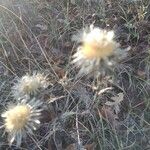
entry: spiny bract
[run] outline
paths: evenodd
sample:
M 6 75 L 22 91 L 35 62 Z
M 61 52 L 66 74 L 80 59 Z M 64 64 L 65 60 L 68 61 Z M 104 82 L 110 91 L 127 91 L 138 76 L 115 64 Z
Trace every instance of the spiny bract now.
M 4 120 L 4 125 L 5 129 L 8 134 L 10 145 L 16 140 L 16 145 L 19 146 L 21 145 L 22 138 L 26 136 L 27 133 L 31 135 L 33 135 L 33 130 L 36 130 L 38 124 L 39 125 L 40 123 L 39 118 L 41 114 L 42 109 L 38 108 L 41 107 L 42 103 L 41 101 L 34 99 L 30 100 L 32 101 L 26 102 L 29 100 L 25 99 L 22 99 L 18 104 L 14 106 L 10 106 L 7 111 L 6 111 L 1 115 Z
M 28 74 L 19 79 L 18 80 L 17 84 L 16 82 L 12 89 L 12 92 L 15 98 L 20 98 L 26 95 L 34 94 L 41 88 L 45 89 L 48 86 L 49 82 L 47 80 L 46 76 L 42 75 L 44 74 L 37 73 L 33 73 L 33 75 L 28 75 Z
M 112 31 L 108 31 L 101 29 L 100 28 L 91 26 L 89 31 L 88 32 L 84 31 L 82 36 L 76 41 L 78 41 L 82 42 L 82 46 L 78 47 L 77 51 L 73 56 L 74 59 L 73 59 L 72 63 L 81 68 L 79 73 L 89 73 L 96 69 L 99 65 L 101 60 L 108 60 L 108 57 L 113 55 L 114 54 L 114 50 L 118 48 L 119 44 L 114 40 L 114 32 Z

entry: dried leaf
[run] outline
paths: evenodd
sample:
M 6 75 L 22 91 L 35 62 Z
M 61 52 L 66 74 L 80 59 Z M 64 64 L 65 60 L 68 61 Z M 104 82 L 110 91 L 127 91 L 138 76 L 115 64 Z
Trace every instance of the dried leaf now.
M 104 93 L 109 90 L 110 90 L 114 89 L 112 87 L 108 87 L 108 88 L 103 89 L 99 91 L 98 95 L 100 95 Z
M 47 25 L 42 24 L 38 24 L 34 26 L 37 27 L 41 29 L 42 30 L 47 30 L 48 29 Z
M 118 120 L 117 122 L 118 116 L 118 115 L 114 113 L 113 109 L 109 106 L 104 105 L 100 111 L 99 113 L 105 120 L 109 122 L 113 129 L 115 129 L 118 125 Z
M 94 150 L 96 145 L 94 142 L 90 144 L 87 144 L 83 147 L 87 150 Z
M 118 96 L 110 98 L 114 101 L 112 102 L 108 101 L 104 104 L 108 106 L 109 106 L 113 108 L 116 114 L 118 114 L 120 111 L 120 105 L 123 100 L 124 95 L 122 94 L 124 93 L 119 93 Z
M 63 78 L 65 75 L 65 70 L 64 69 L 57 66 L 53 66 L 53 68 L 58 76 L 61 78 Z
M 123 101 L 123 97 L 124 97 L 123 93 L 119 93 L 117 97 L 112 97 L 113 100 L 117 103 L 119 103 Z
M 76 150 L 76 146 L 74 142 L 73 144 L 71 144 L 68 146 L 67 147 L 65 150 Z

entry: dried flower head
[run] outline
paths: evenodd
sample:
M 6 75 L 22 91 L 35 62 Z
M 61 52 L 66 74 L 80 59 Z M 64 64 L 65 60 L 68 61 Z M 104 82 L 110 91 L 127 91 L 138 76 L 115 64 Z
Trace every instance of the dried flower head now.
M 13 88 L 13 93 L 16 98 L 18 98 L 22 97 L 26 95 L 35 94 L 40 88 L 44 89 L 49 85 L 47 79 L 47 77 L 42 74 L 38 73 L 33 73 L 33 75 L 28 75 L 28 74 L 24 76 L 20 79 L 18 81 L 13 87 L 12 90 Z
M 33 99 L 29 102 L 27 102 L 27 99 L 23 99 L 15 106 L 13 106 L 9 107 L 7 111 L 6 111 L 1 115 L 4 119 L 4 125 L 5 129 L 8 134 L 10 145 L 16 140 L 16 145 L 19 146 L 20 146 L 23 137 L 24 139 L 27 133 L 33 135 L 33 130 L 36 130 L 38 124 L 39 125 L 40 123 L 39 118 L 41 114 L 42 113 L 40 113 L 42 109 L 38 108 L 41 107 L 42 103 L 41 101 Z
M 80 73 L 89 73 L 98 68 L 99 64 L 100 64 L 101 60 L 106 61 L 104 60 L 108 61 L 108 57 L 113 55 L 114 54 L 114 50 L 118 48 L 119 44 L 114 40 L 114 33 L 113 31 L 109 31 L 103 30 L 99 28 L 91 26 L 90 29 L 90 31 L 86 32 L 83 33 L 80 40 L 79 39 L 77 40 L 83 43 L 82 46 L 79 47 L 77 51 L 74 55 L 73 57 L 74 59 L 72 63 L 76 64 L 76 66 L 81 67 Z

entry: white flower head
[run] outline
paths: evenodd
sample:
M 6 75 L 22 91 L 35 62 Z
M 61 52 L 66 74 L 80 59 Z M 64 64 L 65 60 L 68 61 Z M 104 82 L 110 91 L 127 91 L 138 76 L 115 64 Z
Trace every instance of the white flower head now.
M 4 124 L 5 130 L 8 134 L 8 139 L 10 143 L 10 146 L 15 140 L 17 146 L 20 146 L 21 144 L 22 139 L 26 137 L 26 133 L 27 134 L 33 135 L 33 130 L 37 130 L 36 129 L 40 123 L 39 119 L 41 114 L 42 109 L 40 108 L 42 104 L 43 103 L 39 100 L 36 100 L 35 98 L 28 102 L 27 103 L 27 99 L 22 99 L 18 104 L 14 106 L 10 106 L 7 111 L 6 111 L 1 115 L 4 120 Z
M 28 74 L 19 79 L 17 83 L 16 82 L 12 89 L 13 93 L 13 95 L 16 97 L 14 98 L 19 98 L 24 96 L 27 95 L 34 94 L 40 89 L 45 89 L 49 84 L 47 77 L 43 74 L 39 73 L 33 73 L 33 75 L 28 75 Z
M 114 51 L 118 48 L 119 44 L 114 40 L 114 32 L 101 29 L 100 28 L 91 26 L 89 31 L 84 31 L 82 36 L 80 37 L 79 37 L 78 41 L 82 42 L 82 46 L 78 47 L 77 51 L 73 56 L 74 59 L 73 59 L 72 63 L 81 68 L 79 73 L 84 74 L 82 73 L 87 74 L 93 71 L 98 69 L 100 64 L 101 60 L 106 61 L 107 61 L 108 65 L 112 64 L 110 63 L 108 63 L 108 57 L 112 56 L 115 52 Z

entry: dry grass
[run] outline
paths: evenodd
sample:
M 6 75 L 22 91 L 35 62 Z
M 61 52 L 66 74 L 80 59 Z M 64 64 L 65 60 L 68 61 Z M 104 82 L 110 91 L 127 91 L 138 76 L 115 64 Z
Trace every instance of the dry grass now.
M 75 2 L 70 0 L 36 0 L 32 1 L 26 0 L 0 0 L 0 102 L 1 114 L 9 103 L 14 103 L 15 101 L 11 92 L 12 87 L 17 78 L 22 76 L 27 73 L 32 74 L 33 71 L 43 72 L 48 75 L 51 84 L 47 89 L 36 95 L 37 98 L 42 100 L 46 105 L 45 109 L 42 113 L 41 123 L 41 127 L 24 141 L 19 149 L 63 150 L 74 150 L 78 149 L 97 150 L 118 150 L 126 149 L 133 150 L 150 149 L 150 115 L 150 46 L 150 5 L 149 0 L 139 0 L 135 1 L 127 0 L 109 0 L 100 2 L 95 0 L 88 1 L 76 0 Z M 116 39 L 121 45 L 121 49 L 128 48 L 128 56 L 117 64 L 114 69 L 106 75 L 99 78 L 87 78 L 86 76 L 76 79 L 77 69 L 70 65 L 72 55 L 75 51 L 78 45 L 71 41 L 71 36 L 92 23 L 101 28 L 115 30 L 116 34 Z M 123 93 L 124 97 L 121 103 L 119 114 L 115 114 L 111 109 L 105 106 L 105 102 L 113 100 L 111 98 L 119 93 Z M 7 135 L 0 138 L 0 149 L 8 149 Z M 15 149 L 15 144 L 10 149 Z M 104 89 L 112 86 L 112 89 Z M 1 129 L 0 134 L 4 134 Z M 3 124 L 1 118 L 1 125 Z

